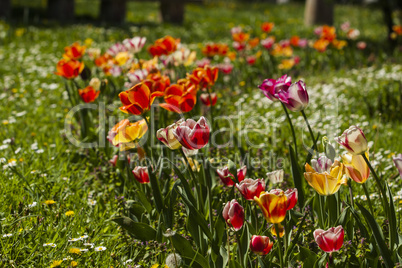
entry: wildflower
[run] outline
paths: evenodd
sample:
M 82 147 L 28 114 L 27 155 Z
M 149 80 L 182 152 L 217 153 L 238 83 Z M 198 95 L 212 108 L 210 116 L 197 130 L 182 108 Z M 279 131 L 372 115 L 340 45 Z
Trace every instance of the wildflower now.
M 56 260 L 52 262 L 50 266 L 50 268 L 60 267 L 63 261 L 64 260 Z
M 106 247 L 102 246 L 98 246 L 100 247 L 95 247 L 95 251 L 98 252 L 106 250 Z
M 80 255 L 81 253 L 80 249 L 78 248 L 70 248 L 69 251 L 69 253 L 74 254 Z
M 2 236 L 3 238 L 10 237 L 14 234 L 9 233 L 7 234 L 5 234 Z
M 44 203 L 44 204 L 49 205 L 51 205 L 57 203 L 53 200 L 46 200 Z
M 74 261 L 71 261 L 70 266 L 73 267 L 77 267 L 78 266 L 78 262 Z
M 178 254 L 176 253 L 172 253 L 168 255 L 165 261 L 165 262 L 168 267 L 169 268 L 179 268 L 181 264 L 182 260 L 181 256 Z
M 43 247 L 45 247 L 49 246 L 55 248 L 57 245 L 53 243 L 47 243 L 43 244 Z
M 70 211 L 72 210 L 68 211 L 65 213 L 65 216 L 69 216 L 70 217 L 74 216 L 75 212 L 74 214 L 74 211 Z

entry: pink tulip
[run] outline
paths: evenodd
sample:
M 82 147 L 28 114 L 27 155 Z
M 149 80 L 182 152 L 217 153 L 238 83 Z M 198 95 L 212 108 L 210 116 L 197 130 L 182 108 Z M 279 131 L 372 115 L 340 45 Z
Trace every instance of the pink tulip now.
M 248 178 L 240 182 L 240 184 L 236 184 L 236 186 L 239 191 L 244 197 L 246 199 L 250 201 L 253 201 L 255 196 L 258 198 L 261 192 L 265 190 L 265 186 L 266 186 L 264 181 L 260 179 L 253 180 Z
M 241 229 L 243 225 L 244 221 L 244 210 L 242 206 L 234 199 L 233 200 L 227 203 L 226 204 L 224 208 L 222 213 L 225 220 L 227 224 L 232 226 L 235 231 L 237 231 Z
M 268 254 L 271 250 L 273 246 L 273 244 L 268 237 L 264 236 L 253 235 L 250 241 L 250 250 L 255 253 L 259 255 L 264 255 Z
M 173 130 L 173 134 L 182 145 L 186 148 L 191 150 L 203 148 L 209 141 L 210 129 L 205 118 L 201 117 L 197 122 L 192 119 L 188 119 L 180 124 Z
M 398 170 L 401 177 L 402 179 L 402 154 L 399 154 L 393 157 L 393 159 L 394 163 Z
M 299 81 L 295 83 L 294 83 L 287 88 L 281 89 L 277 94 L 280 101 L 291 111 L 296 112 L 304 110 L 308 105 L 309 99 L 305 84 L 302 80 Z
M 337 251 L 342 247 L 344 238 L 344 231 L 343 227 L 340 225 L 337 227 L 332 227 L 325 231 L 321 229 L 318 229 L 314 231 L 313 235 L 316 242 L 321 249 L 326 252 L 329 253 L 336 251 Z
M 116 167 L 116 164 L 118 159 L 118 155 L 114 155 L 112 159 L 108 161 L 110 162 L 108 163 L 110 163 L 114 166 L 112 167 Z
M 266 97 L 267 97 L 272 101 L 277 101 L 278 99 L 278 92 L 282 90 L 288 90 L 288 89 L 291 85 L 291 79 L 290 75 L 289 78 L 286 74 L 277 80 L 273 79 L 265 79 L 261 85 L 259 87 L 262 91 Z
M 272 48 L 272 47 L 275 42 L 275 38 L 271 37 L 269 37 L 267 38 L 260 41 L 262 42 L 260 42 L 262 46 L 268 50 Z
M 234 175 L 229 172 L 229 168 L 227 167 L 225 167 L 221 169 L 217 169 L 217 173 L 221 180 L 225 186 L 233 186 L 234 184 Z M 243 181 L 246 175 L 247 169 L 247 168 L 248 167 L 244 166 L 237 170 L 237 178 L 239 182 Z
M 207 106 L 211 106 L 211 99 L 212 101 L 212 106 L 216 106 L 215 105 L 217 101 L 217 94 L 212 92 L 210 97 L 208 93 L 204 93 L 200 95 L 200 99 L 203 104 Z

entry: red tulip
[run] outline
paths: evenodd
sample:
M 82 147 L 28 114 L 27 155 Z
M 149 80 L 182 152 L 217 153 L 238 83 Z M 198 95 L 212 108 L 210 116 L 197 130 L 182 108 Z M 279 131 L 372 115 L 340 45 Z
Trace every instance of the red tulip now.
M 210 97 L 208 93 L 204 93 L 200 95 L 200 99 L 203 104 L 207 106 L 211 106 L 211 99 L 212 101 L 212 106 L 214 106 L 216 104 L 217 100 L 217 94 L 212 92 Z
M 84 63 L 82 63 L 76 60 L 69 60 L 63 59 L 58 62 L 56 67 L 57 71 L 55 74 L 63 77 L 67 79 L 72 79 L 76 77 L 83 71 L 84 67 Z
M 326 252 L 329 253 L 336 251 L 337 251 L 342 247 L 344 238 L 344 231 L 343 227 L 340 225 L 337 227 L 332 227 L 327 230 L 327 231 L 320 229 L 315 230 L 313 234 L 316 242 L 321 249 Z
M 108 161 L 110 162 L 108 163 L 110 163 L 114 166 L 112 167 L 115 167 L 118 159 L 118 155 L 114 155 L 112 159 Z
M 227 223 L 228 224 L 232 226 L 235 231 L 237 231 L 242 228 L 244 221 L 244 210 L 242 206 L 234 199 L 233 200 L 227 203 L 226 204 L 223 210 L 223 217 Z
M 78 91 L 80 96 L 82 100 L 86 103 L 94 102 L 98 97 L 100 93 L 101 92 L 96 90 L 91 86 L 87 86 L 87 87 L 83 89 L 79 89 Z
M 246 199 L 250 201 L 254 200 L 254 196 L 259 197 L 260 193 L 265 190 L 265 182 L 261 179 L 255 179 L 257 180 L 250 179 L 246 179 L 239 183 L 241 184 L 236 184 L 236 186 L 239 191 L 244 197 Z
M 225 167 L 221 169 L 217 169 L 218 176 L 219 176 L 224 185 L 229 186 L 233 186 L 234 184 L 234 178 L 233 174 L 230 173 L 228 167 Z M 243 167 L 237 170 L 237 177 L 239 182 L 243 181 L 245 177 L 247 171 L 247 167 L 245 166 L 243 166 Z
M 137 181 L 143 184 L 145 183 L 149 183 L 150 182 L 149 179 L 148 168 L 144 166 L 144 167 L 136 166 L 132 172 L 134 175 Z
M 268 254 L 271 250 L 273 246 L 273 242 L 270 241 L 269 237 L 256 235 L 253 235 L 250 241 L 250 250 L 255 253 L 259 255 L 264 255 Z
M 202 148 L 208 143 L 210 134 L 210 129 L 205 118 L 201 117 L 197 122 L 192 119 L 188 119 L 177 126 L 177 128 L 173 130 L 173 134 L 182 145 L 186 148 L 191 150 L 198 149 Z

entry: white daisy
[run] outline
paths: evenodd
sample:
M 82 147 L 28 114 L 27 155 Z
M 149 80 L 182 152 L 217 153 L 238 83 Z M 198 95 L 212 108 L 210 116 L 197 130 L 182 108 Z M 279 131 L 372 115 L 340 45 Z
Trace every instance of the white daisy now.
M 100 246 L 99 247 L 95 247 L 95 251 L 97 251 L 97 252 L 106 250 L 106 247 Z
M 57 245 L 53 243 L 46 243 L 42 245 L 45 247 L 48 246 L 55 248 Z

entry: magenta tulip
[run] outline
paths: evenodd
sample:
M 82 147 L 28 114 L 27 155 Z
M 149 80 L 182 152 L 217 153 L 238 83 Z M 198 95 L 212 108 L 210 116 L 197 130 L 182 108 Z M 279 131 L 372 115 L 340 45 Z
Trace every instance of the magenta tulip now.
M 233 200 L 227 203 L 226 204 L 224 208 L 222 213 L 225 220 L 228 225 L 232 226 L 235 231 L 237 231 L 241 229 L 243 225 L 244 221 L 244 210 L 242 206 L 234 199 Z

